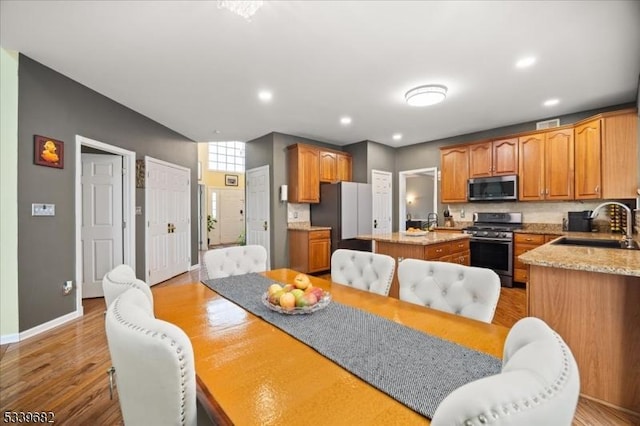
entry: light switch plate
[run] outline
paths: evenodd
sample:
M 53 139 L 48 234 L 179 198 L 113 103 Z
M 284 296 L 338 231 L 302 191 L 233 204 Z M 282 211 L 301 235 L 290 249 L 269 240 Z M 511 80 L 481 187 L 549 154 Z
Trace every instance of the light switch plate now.
M 33 203 L 32 206 L 32 216 L 55 216 L 55 204 L 51 204 Z

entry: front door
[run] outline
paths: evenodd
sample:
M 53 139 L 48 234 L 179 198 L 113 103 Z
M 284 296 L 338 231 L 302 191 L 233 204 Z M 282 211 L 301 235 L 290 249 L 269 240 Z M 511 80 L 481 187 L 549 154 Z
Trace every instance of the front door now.
M 146 177 L 145 190 L 146 218 L 147 229 L 146 240 L 146 281 L 151 285 L 161 282 L 189 270 L 191 261 L 190 256 L 190 170 L 170 163 L 146 157 L 145 162 Z
M 387 234 L 392 232 L 392 173 L 384 171 L 372 170 L 372 183 L 373 197 L 372 201 L 373 221 L 373 234 Z
M 270 203 L 269 180 L 269 166 L 266 165 L 246 171 L 246 189 L 247 193 L 246 202 L 246 244 L 251 244 L 262 245 L 267 251 L 267 268 L 270 269 L 270 216 L 269 211 Z
M 81 229 L 82 255 L 82 298 L 103 297 L 102 279 L 105 274 L 116 266 L 123 263 L 123 222 L 122 199 L 122 157 L 118 155 L 104 154 L 81 154 L 82 172 L 81 177 L 82 199 L 82 225 Z

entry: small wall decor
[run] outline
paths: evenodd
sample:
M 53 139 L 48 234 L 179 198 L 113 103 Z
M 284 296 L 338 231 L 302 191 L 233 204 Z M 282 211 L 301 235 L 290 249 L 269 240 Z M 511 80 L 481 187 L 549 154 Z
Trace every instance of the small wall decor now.
M 136 188 L 144 188 L 145 186 L 145 161 L 143 160 L 136 160 Z
M 225 186 L 238 186 L 238 175 L 225 175 Z
M 44 166 L 64 169 L 64 142 L 38 135 L 34 135 L 34 164 Z

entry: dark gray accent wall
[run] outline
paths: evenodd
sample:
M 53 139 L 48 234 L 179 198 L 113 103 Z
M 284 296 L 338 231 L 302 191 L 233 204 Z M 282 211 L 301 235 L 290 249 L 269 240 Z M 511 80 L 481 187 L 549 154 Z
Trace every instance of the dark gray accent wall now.
M 344 151 L 350 153 L 352 157 L 352 179 L 354 182 L 365 183 L 369 183 L 370 179 L 370 173 L 367 165 L 368 151 L 368 141 L 364 141 L 349 145 L 343 147 Z
M 75 177 L 75 136 L 79 135 L 136 152 L 137 159 L 142 159 L 146 155 L 191 169 L 191 210 L 192 214 L 191 247 L 192 264 L 197 262 L 197 146 L 193 141 L 21 54 L 19 65 L 18 156 L 18 196 L 19 328 L 21 332 L 75 311 L 75 290 L 68 296 L 62 295 L 62 285 L 67 280 L 75 280 L 75 207 L 74 203 Z M 32 137 L 37 134 L 64 141 L 64 170 L 33 165 L 34 150 Z M 136 268 L 138 277 L 144 277 L 144 229 L 143 216 L 137 216 L 136 229 Z M 31 203 L 55 203 L 55 217 L 31 217 Z M 136 192 L 136 205 L 144 207 L 144 191 L 139 188 Z

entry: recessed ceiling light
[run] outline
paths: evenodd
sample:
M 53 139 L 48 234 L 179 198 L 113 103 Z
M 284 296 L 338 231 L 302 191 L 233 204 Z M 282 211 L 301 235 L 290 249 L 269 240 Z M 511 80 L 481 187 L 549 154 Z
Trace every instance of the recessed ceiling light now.
M 545 101 L 543 104 L 543 105 L 548 107 L 550 106 L 554 106 L 558 104 L 559 103 L 559 99 L 555 98 L 554 99 L 550 99 Z
M 346 116 L 340 118 L 340 123 L 343 125 L 347 125 L 351 124 L 352 120 L 350 117 Z
M 405 99 L 408 105 L 421 107 L 422 106 L 427 106 L 436 104 L 443 101 L 446 97 L 447 91 L 447 87 L 442 85 L 423 85 L 410 90 L 405 95 Z
M 397 141 L 402 139 L 402 134 L 400 133 L 395 133 L 397 134 L 393 134 L 392 138 Z
M 268 91 L 264 90 L 266 91 L 260 91 L 258 94 L 259 99 L 264 102 L 268 102 L 272 100 L 273 95 L 272 92 Z
M 516 67 L 519 68 L 526 68 L 531 66 L 536 62 L 536 58 L 531 56 L 532 57 L 526 57 L 521 59 L 516 62 Z

